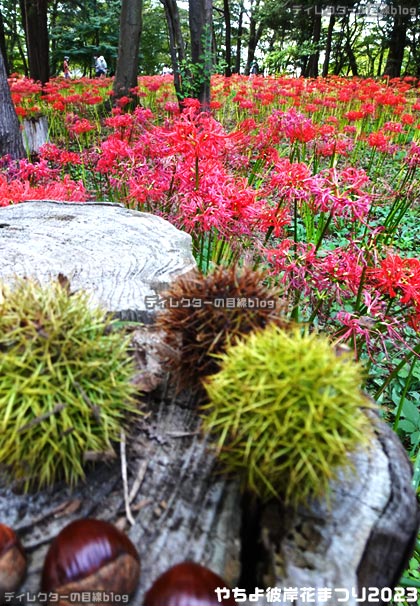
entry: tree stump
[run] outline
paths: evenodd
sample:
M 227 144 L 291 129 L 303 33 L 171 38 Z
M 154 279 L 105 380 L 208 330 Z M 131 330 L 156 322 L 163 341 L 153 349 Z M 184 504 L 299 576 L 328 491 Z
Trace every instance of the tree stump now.
M 73 290 L 85 290 L 91 293 L 93 303 L 103 305 L 122 319 L 150 322 L 159 302 L 159 293 L 166 289 L 175 276 L 187 272 L 196 266 L 191 251 L 191 236 L 178 230 L 160 217 L 127 209 L 121 205 L 109 203 L 72 203 L 48 201 L 30 201 L 0 209 L 0 279 L 9 280 L 16 276 L 31 276 L 43 283 L 56 278 L 59 273 L 64 274 L 70 281 Z
M 40 115 L 38 116 L 24 119 L 23 124 L 22 136 L 25 149 L 28 155 L 39 153 L 40 149 L 48 140 L 48 117 Z
M 348 605 L 356 606 L 356 593 L 367 587 L 392 587 L 397 582 L 415 540 L 419 519 L 417 500 L 411 485 L 411 467 L 397 435 L 381 420 L 372 415 L 376 435 L 368 450 L 353 455 L 354 472 L 342 474 L 331 486 L 330 500 L 316 501 L 295 512 L 285 509 L 277 501 L 261 506 L 250 497 L 241 494 L 237 480 L 219 474 L 209 439 L 201 434 L 197 395 L 185 392 L 176 396 L 167 377 L 161 352 L 162 338 L 153 326 L 152 310 L 147 310 L 143 298 L 158 295 L 174 276 L 193 267 L 189 238 L 159 218 L 107 204 L 60 204 L 49 202 L 31 202 L 0 210 L 0 252 L 2 256 L 1 276 L 33 275 L 42 280 L 64 273 L 70 280 L 72 288 L 84 288 L 110 310 L 135 319 L 146 318 L 149 324 L 136 329 L 133 338 L 139 374 L 135 382 L 148 392 L 143 398 L 144 414 L 131 429 L 120 457 L 87 465 L 86 481 L 72 491 L 64 485 L 26 495 L 0 481 L 0 520 L 16 529 L 29 555 L 28 573 L 19 593 L 24 595 L 19 604 L 34 603 L 46 551 L 53 537 L 70 521 L 88 515 L 113 522 L 126 531 L 140 552 L 142 571 L 139 586 L 131 604 L 141 606 L 144 594 L 158 575 L 173 564 L 188 559 L 202 563 L 221 575 L 231 587 L 243 588 L 249 596 L 257 588 L 277 588 L 282 597 L 284 588 L 297 588 L 296 600 L 273 600 L 271 604 L 308 604 L 303 588 L 313 589 L 313 604 L 337 604 L 346 596 Z M 252 600 L 252 604 L 268 605 L 267 593 Z M 323 599 L 328 588 L 331 592 L 330 602 Z
M 271 503 L 262 510 L 260 528 L 260 556 L 264 564 L 260 573 L 269 587 L 313 588 L 314 604 L 325 604 L 326 590 L 331 590 L 331 604 L 343 603 L 354 606 L 358 603 L 371 603 L 374 598 L 381 598 L 371 588 L 394 588 L 406 566 L 416 538 L 419 522 L 419 509 L 410 481 L 412 473 L 410 463 L 398 438 L 389 426 L 371 413 L 371 417 L 375 427 L 375 438 L 367 452 L 360 451 L 352 457 L 355 471 L 351 473 L 343 471 L 337 481 L 331 483 L 330 501 L 317 501 L 295 512 L 282 509 L 278 503 Z M 295 601 L 286 600 L 280 603 L 304 605 L 308 603 L 308 593 L 299 592 Z M 390 603 L 384 592 L 385 600 L 375 600 L 376 603 Z

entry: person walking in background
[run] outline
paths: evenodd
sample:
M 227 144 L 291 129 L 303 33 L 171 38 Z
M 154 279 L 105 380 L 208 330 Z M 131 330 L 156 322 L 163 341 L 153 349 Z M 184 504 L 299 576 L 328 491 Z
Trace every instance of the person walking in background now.
M 107 70 L 107 64 L 103 56 L 102 55 L 98 57 L 94 55 L 95 67 L 95 73 L 96 77 L 102 77 L 106 76 Z
M 258 64 L 256 60 L 253 60 L 250 66 L 250 77 L 255 77 L 253 76 L 258 75 L 259 69 L 259 68 Z
M 71 77 L 69 65 L 69 57 L 67 56 L 64 57 L 63 66 L 63 73 L 65 78 L 67 79 Z

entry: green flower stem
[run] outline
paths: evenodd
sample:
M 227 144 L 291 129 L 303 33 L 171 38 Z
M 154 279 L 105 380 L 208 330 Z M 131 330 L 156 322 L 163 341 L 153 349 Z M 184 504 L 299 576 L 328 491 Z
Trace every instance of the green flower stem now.
M 388 376 L 381 386 L 376 392 L 374 396 L 374 400 L 378 400 L 381 395 L 392 381 L 396 378 L 401 370 L 414 356 L 418 357 L 420 353 L 420 343 L 419 343 L 408 352 L 400 362 Z
M 407 393 L 410 386 L 414 369 L 416 364 L 418 360 L 414 358 L 410 366 L 409 372 L 406 378 L 405 382 L 400 398 L 397 411 L 393 425 L 394 432 L 398 427 L 399 422 L 403 407 Z

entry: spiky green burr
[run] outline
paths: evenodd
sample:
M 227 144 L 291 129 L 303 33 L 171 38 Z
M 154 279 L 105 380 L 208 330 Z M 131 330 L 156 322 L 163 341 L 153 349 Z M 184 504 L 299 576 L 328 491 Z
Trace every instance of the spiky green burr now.
M 362 409 L 371 406 L 362 391 L 363 368 L 346 354 L 337 355 L 334 347 L 326 336 L 309 332 L 298 327 L 286 330 L 276 325 L 270 325 L 265 329 L 252 333 L 228 349 L 219 357 L 220 371 L 206 379 L 204 383 L 209 401 L 204 407 L 203 430 L 210 433 L 216 442 L 219 459 L 227 472 L 239 474 L 245 487 L 263 498 L 280 497 L 287 503 L 295 506 L 326 493 L 331 480 L 336 477 L 338 470 L 348 468 L 350 464 L 349 454 L 367 443 L 372 433 L 372 423 Z
M 0 466 L 10 479 L 20 481 L 25 489 L 37 489 L 61 479 L 72 485 L 84 476 L 84 458 L 87 452 L 99 453 L 110 449 L 114 440 L 118 440 L 128 414 L 138 411 L 134 399 L 135 389 L 131 381 L 134 370 L 129 354 L 129 341 L 126 335 L 112 329 L 112 322 L 103 309 L 92 305 L 87 294 L 80 292 L 69 294 L 67 284 L 54 281 L 44 287 L 32 280 L 19 279 L 12 286 L 0 285 Z

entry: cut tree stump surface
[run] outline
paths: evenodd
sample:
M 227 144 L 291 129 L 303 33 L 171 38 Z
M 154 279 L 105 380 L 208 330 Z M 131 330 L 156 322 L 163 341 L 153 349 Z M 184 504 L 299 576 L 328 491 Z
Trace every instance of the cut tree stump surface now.
M 94 301 L 101 304 L 124 319 L 149 321 L 153 315 L 153 305 L 158 295 L 170 284 L 174 277 L 190 270 L 196 266 L 191 250 L 191 237 L 160 217 L 127 209 L 119 204 L 103 203 L 69 203 L 49 201 L 32 201 L 0 208 L 0 279 L 9 279 L 15 275 L 36 277 L 41 283 L 55 278 L 60 272 L 69 279 L 74 290 L 84 289 L 91 293 Z
M 254 510 L 240 494 L 238 482 L 218 474 L 210 443 L 200 433 L 196 398 L 186 392 L 175 397 L 158 350 L 162 338 L 151 325 L 137 328 L 133 336 L 138 372 L 135 382 L 150 393 L 142 398 L 144 415 L 131 429 L 127 438 L 126 465 L 129 491 L 134 491 L 130 506 L 134 524 L 128 522 L 125 508 L 121 462 L 118 456 L 113 460 L 88 465 L 86 481 L 73 490 L 59 485 L 52 490 L 26 495 L 0 484 L 0 521 L 16 528 L 29 555 L 28 575 L 19 592 L 38 592 L 43 560 L 51 539 L 73 519 L 90 516 L 112 521 L 128 533 L 140 553 L 142 568 L 140 585 L 130 604 L 141 606 L 144 594 L 158 575 L 173 564 L 189 558 L 208 566 L 233 586 L 297 588 L 299 599 L 273 602 L 305 606 L 309 601 L 298 590 L 307 587 L 315 589 L 315 605 L 327 603 L 316 592 L 328 587 L 332 592 L 330 604 L 336 605 L 343 594 L 334 594 L 335 588 L 349 592 L 348 606 L 357 606 L 351 591 L 368 587 L 391 587 L 396 583 L 415 540 L 419 520 L 418 505 L 411 484 L 412 469 L 397 435 L 382 421 L 372 415 L 376 435 L 367 451 L 353 456 L 355 471 L 331 483 L 330 505 L 325 501 L 314 502 L 294 513 L 273 502 Z M 64 273 L 69 277 L 72 288 L 86 288 L 112 311 L 129 311 L 133 317 L 143 317 L 145 293 L 158 292 L 178 273 L 183 273 L 193 266 L 189 236 L 180 233 L 161 219 L 107 204 L 56 204 L 49 202 L 31 202 L 0 210 L 0 252 L 2 256 L 1 276 L 34 275 L 42 279 Z M 151 251 L 163 254 L 161 269 L 150 261 Z M 73 235 L 63 239 L 61 225 L 74 226 Z M 144 274 L 152 278 L 152 287 L 142 282 Z M 264 598 L 252 603 L 266 606 L 269 602 Z M 43 219 L 33 220 L 40 213 Z

